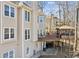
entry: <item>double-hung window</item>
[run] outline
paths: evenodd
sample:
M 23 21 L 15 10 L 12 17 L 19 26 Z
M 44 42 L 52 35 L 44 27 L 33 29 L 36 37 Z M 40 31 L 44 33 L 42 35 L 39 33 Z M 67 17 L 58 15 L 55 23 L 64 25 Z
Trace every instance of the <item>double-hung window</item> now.
M 25 19 L 27 22 L 27 11 L 25 11 Z
M 14 38 L 14 29 L 12 27 L 11 29 L 10 32 L 11 30 L 10 34 L 10 38 Z
M 3 54 L 3 58 L 8 58 L 8 52 L 7 52 Z
M 35 49 L 34 51 L 33 49 L 33 55 L 37 54 L 36 53 Z
M 11 7 L 11 17 L 14 17 L 15 14 L 13 13 L 15 12 L 13 7 Z
M 4 39 L 9 39 L 9 28 L 5 28 L 4 31 Z
M 12 51 L 9 51 L 3 54 L 3 58 L 13 58 L 15 53 L 14 54 L 14 50 L 10 50 Z
M 15 15 L 15 8 L 10 6 L 11 5 L 6 5 L 5 3 L 4 8 L 4 12 L 5 16 L 7 16 L 14 17 Z
M 25 31 L 25 40 L 29 39 L 28 38 L 27 34 L 28 34 L 26 29 Z
M 30 20 L 30 12 L 28 12 L 28 23 Z
M 27 29 L 25 31 L 25 40 L 30 39 L 30 31 L 31 30 Z
M 30 20 L 30 12 L 26 11 L 25 12 L 25 21 L 29 22 Z
M 4 39 L 14 38 L 14 28 L 8 29 L 10 28 L 5 28 L 4 31 Z
M 9 16 L 9 6 L 7 5 L 3 6 L 5 7 L 5 11 L 3 12 L 5 12 L 5 16 Z
M 28 28 L 28 39 L 30 39 L 30 30 Z
M 26 49 L 26 54 L 30 53 L 29 52 L 29 48 Z
M 9 52 L 9 58 L 13 58 L 13 53 L 14 55 L 13 51 L 13 50 Z

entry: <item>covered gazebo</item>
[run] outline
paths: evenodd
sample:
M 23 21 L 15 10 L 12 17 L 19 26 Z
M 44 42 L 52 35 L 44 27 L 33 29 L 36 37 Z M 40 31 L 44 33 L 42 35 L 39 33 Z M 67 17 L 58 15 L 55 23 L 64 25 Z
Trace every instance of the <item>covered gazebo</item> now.
M 62 37 L 63 35 L 65 39 L 65 35 L 67 37 L 68 36 L 73 36 L 74 34 L 75 28 L 71 26 L 63 25 L 65 26 L 58 27 L 56 28 L 57 32 L 57 37 L 64 38 Z
M 67 52 L 72 52 L 73 50 L 74 39 L 75 39 L 75 27 L 72 27 L 72 26 L 63 25 L 64 26 L 58 27 L 56 29 L 57 30 L 57 37 L 60 38 L 60 42 L 63 42 L 64 44 L 62 44 L 62 47 L 61 47 L 63 50 L 66 50 L 66 46 L 69 46 L 69 47 L 67 47 L 68 50 Z M 64 46 L 64 47 L 63 46 Z M 62 47 L 63 47 L 63 48 Z

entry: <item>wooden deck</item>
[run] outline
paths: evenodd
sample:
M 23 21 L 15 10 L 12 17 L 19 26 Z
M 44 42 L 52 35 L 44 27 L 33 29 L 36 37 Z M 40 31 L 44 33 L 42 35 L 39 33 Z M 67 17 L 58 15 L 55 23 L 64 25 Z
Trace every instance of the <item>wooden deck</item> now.
M 51 33 L 53 34 L 47 35 L 44 37 L 38 38 L 38 41 L 48 41 L 46 42 L 55 41 L 59 41 L 59 38 L 57 38 L 55 33 Z
M 62 38 L 57 38 L 56 33 L 51 33 L 53 34 L 47 35 L 44 37 L 38 38 L 38 41 L 41 42 L 48 42 L 55 41 L 59 41 L 64 42 L 64 39 L 66 43 L 67 42 L 68 43 L 70 39 L 71 44 L 75 43 L 74 42 L 74 36 L 72 37 L 73 36 L 65 37 L 67 36 L 62 36 Z

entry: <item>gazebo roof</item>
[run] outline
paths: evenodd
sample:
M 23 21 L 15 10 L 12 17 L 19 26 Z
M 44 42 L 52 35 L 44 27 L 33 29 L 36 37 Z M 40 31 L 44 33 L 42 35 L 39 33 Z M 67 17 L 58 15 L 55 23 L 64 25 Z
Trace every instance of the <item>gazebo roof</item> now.
M 65 25 L 60 27 L 58 28 L 60 29 L 75 29 L 75 27 Z

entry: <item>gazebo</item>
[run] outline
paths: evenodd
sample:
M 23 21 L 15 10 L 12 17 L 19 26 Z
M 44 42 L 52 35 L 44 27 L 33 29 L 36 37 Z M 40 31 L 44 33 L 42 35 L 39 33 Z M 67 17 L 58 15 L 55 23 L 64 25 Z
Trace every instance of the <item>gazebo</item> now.
M 56 28 L 57 32 L 57 37 L 60 37 L 60 39 L 63 35 L 64 37 L 67 36 L 65 37 L 69 36 L 73 36 L 74 34 L 75 28 L 71 26 L 63 25 L 65 26 L 58 27 Z
M 62 44 L 62 46 L 64 46 L 68 45 L 70 47 L 66 48 L 68 49 L 68 52 L 72 52 L 73 50 L 73 46 L 75 35 L 74 37 L 75 32 L 74 34 L 75 30 L 75 27 L 64 25 L 60 27 L 58 27 L 56 28 L 57 32 L 57 37 L 61 39 L 59 40 L 65 44 Z M 65 50 L 66 50 L 65 46 L 64 48 L 60 47 Z

